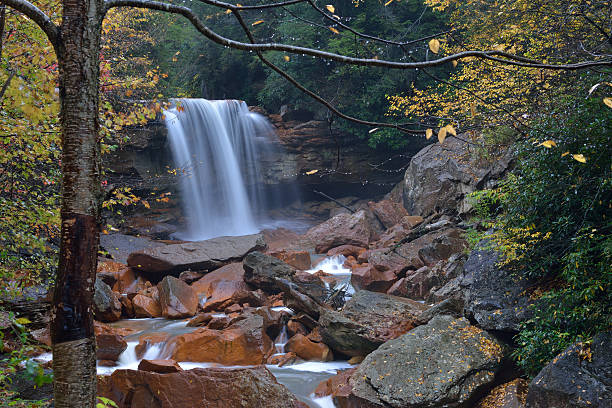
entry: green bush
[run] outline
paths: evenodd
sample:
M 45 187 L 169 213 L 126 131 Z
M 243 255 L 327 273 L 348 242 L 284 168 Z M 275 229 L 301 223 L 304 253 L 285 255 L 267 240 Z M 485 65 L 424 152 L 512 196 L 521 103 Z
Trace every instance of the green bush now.
M 559 102 L 554 110 L 534 122 L 531 139 L 516 143 L 517 166 L 499 189 L 475 194 L 477 216 L 485 220 L 497 216 L 488 224 L 494 228 L 493 239 L 504 255 L 503 265 L 515 273 L 538 282 L 537 289 L 531 294 L 534 299 L 533 318 L 525 323 L 516 339 L 518 346 L 514 354 L 520 367 L 528 374 L 534 375 L 550 360 L 570 344 L 580 339 L 587 341 L 597 332 L 609 329 L 612 323 L 612 271 L 611 204 L 612 190 L 610 133 L 612 126 L 612 110 L 604 105 L 600 98 L 588 100 L 568 98 Z M 554 145 L 541 143 L 552 140 Z

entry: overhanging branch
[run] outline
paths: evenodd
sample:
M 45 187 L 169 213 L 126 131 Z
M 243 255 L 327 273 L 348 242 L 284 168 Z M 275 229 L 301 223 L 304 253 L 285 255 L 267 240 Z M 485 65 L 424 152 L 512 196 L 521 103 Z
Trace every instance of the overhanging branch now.
M 197 30 L 206 37 L 218 44 L 235 49 L 258 52 L 269 51 L 279 51 L 294 54 L 308 55 L 347 64 L 363 66 L 374 66 L 395 69 L 412 69 L 439 66 L 457 60 L 467 58 L 476 58 L 496 61 L 504 64 L 552 70 L 576 70 L 604 66 L 612 67 L 612 61 L 608 60 L 600 61 L 592 61 L 570 64 L 548 64 L 500 51 L 466 51 L 450 55 L 433 60 L 417 62 L 402 62 L 372 59 L 355 58 L 310 48 L 274 43 L 244 43 L 221 36 L 206 26 L 189 8 L 161 2 L 148 0 L 106 0 L 105 5 L 105 10 L 115 7 L 132 7 L 143 8 L 167 12 L 181 15 L 188 19 Z M 5 1 L 21 1 L 19 0 L 1 0 Z
M 0 0 L 0 3 L 10 7 L 22 13 L 33 21 L 44 31 L 52 45 L 53 45 L 57 53 L 59 42 L 59 29 L 44 12 L 31 3 L 25 0 Z

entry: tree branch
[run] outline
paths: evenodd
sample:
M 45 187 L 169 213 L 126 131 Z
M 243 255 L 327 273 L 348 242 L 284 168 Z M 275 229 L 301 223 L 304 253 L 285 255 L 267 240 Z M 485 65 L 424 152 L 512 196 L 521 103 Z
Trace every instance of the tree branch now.
M 201 34 L 218 44 L 240 50 L 257 52 L 268 51 L 280 51 L 295 54 L 309 55 L 338 62 L 362 66 L 375 66 L 394 69 L 412 69 L 439 66 L 455 60 L 472 57 L 482 59 L 492 60 L 510 65 L 553 70 L 577 70 L 601 66 L 612 66 L 612 61 L 591 61 L 572 64 L 566 64 L 550 65 L 500 51 L 466 51 L 439 58 L 434 60 L 411 63 L 372 59 L 355 58 L 310 48 L 274 43 L 245 43 L 229 39 L 218 34 L 206 26 L 189 8 L 157 1 L 143 0 L 107 0 L 105 4 L 105 11 L 114 7 L 133 7 L 144 8 L 172 13 L 181 15 L 188 19 Z M 20 0 L 0 0 L 4 1 L 22 1 Z
M 60 39 L 59 28 L 53 23 L 49 17 L 33 4 L 25 0 L 0 0 L 0 3 L 10 7 L 22 13 L 33 21 L 44 31 L 52 45 L 53 45 L 57 54 Z

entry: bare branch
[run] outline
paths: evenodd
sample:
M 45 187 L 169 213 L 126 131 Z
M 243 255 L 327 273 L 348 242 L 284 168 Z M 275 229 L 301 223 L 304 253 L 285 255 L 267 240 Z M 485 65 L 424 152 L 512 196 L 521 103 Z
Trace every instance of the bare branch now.
M 271 3 L 259 5 L 244 6 L 240 5 L 236 5 L 228 3 L 217 1 L 199 0 L 205 3 L 233 11 L 239 10 L 238 11 L 258 10 L 274 8 L 280 8 L 291 5 L 305 2 L 307 0 L 291 0 L 283 2 L 275 3 Z
M 418 62 L 402 62 L 372 59 L 355 58 L 305 47 L 274 43 L 245 43 L 229 39 L 218 34 L 206 26 L 189 8 L 157 1 L 143 0 L 106 0 L 106 10 L 115 7 L 136 7 L 162 11 L 181 15 L 188 19 L 201 34 L 218 44 L 240 50 L 257 52 L 268 51 L 280 51 L 295 54 L 308 55 L 338 62 L 362 66 L 375 66 L 394 69 L 410 69 L 423 68 L 443 65 L 455 60 L 466 58 L 476 58 L 496 61 L 504 64 L 553 70 L 577 70 L 601 66 L 612 66 L 612 61 L 608 60 L 600 61 L 591 61 L 572 64 L 560 64 L 556 65 L 546 64 L 500 51 L 466 51 L 439 58 L 434 60 Z M 17 0 L 1 0 L 5 1 L 19 1 Z
M 44 31 L 52 45 L 53 45 L 57 53 L 59 42 L 59 28 L 53 23 L 49 17 L 33 4 L 25 0 L 0 0 L 0 3 L 10 7 L 20 12 L 25 15 L 33 21 Z

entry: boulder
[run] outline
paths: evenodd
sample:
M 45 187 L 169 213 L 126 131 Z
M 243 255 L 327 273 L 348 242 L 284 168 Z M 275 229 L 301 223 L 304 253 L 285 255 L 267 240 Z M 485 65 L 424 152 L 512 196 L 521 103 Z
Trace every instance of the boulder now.
M 340 214 L 308 230 L 305 235 L 305 239 L 314 244 L 317 253 L 325 253 L 330 249 L 342 245 L 353 245 L 363 247 L 367 247 L 370 241 L 375 237 L 376 233 L 369 220 L 365 210 L 361 210 L 353 214 Z
M 350 395 L 351 387 L 349 384 L 349 380 L 351 376 L 356 370 L 358 368 L 350 368 L 339 372 L 335 375 L 320 383 L 315 390 L 314 393 L 316 397 L 322 397 L 330 395 L 334 397 L 334 399 L 340 398 L 340 399 L 348 397 Z
M 162 315 L 161 304 L 160 306 L 159 300 L 155 300 L 150 297 L 145 296 L 138 293 L 132 300 L 132 305 L 134 312 L 134 318 L 150 318 L 161 317 Z
M 203 273 L 189 270 L 185 271 L 184 271 L 179 274 L 179 279 L 183 281 L 188 284 L 192 284 L 197 281 L 201 279 L 204 275 Z
M 158 284 L 159 294 L 159 299 L 162 316 L 168 318 L 182 318 L 194 316 L 196 314 L 198 305 L 198 299 L 196 294 L 190 286 L 177 278 L 171 276 L 167 276 Z
M 139 237 L 117 233 L 113 233 L 111 234 L 100 234 L 100 244 L 101 250 L 108 252 L 112 259 L 119 263 L 126 264 L 129 256 L 133 252 L 139 251 L 152 248 L 165 246 L 164 244 L 144 237 Z
M 461 281 L 465 302 L 466 316 L 475 320 L 483 329 L 510 332 L 518 332 L 520 323 L 528 319 L 531 314 L 529 306 L 532 302 L 526 292 L 531 283 L 524 278 L 513 276 L 510 272 L 499 267 L 500 258 L 498 253 L 494 250 L 481 249 L 476 249 L 472 251 L 464 265 L 464 276 Z
M 301 358 L 308 361 L 329 361 L 333 360 L 333 355 L 328 346 L 320 342 L 315 342 L 301 334 L 297 334 L 290 338 L 286 345 L 287 350 L 294 353 Z
M 108 398 L 116 402 L 119 408 L 179 408 L 196 407 L 219 408 L 240 408 L 264 406 L 268 408 L 308 408 L 283 386 L 279 384 L 271 373 L 264 366 L 249 368 L 219 368 L 195 369 L 163 374 L 139 370 L 117 370 L 112 375 L 100 377 L 98 383 L 98 395 Z
M 206 274 L 203 277 L 192 283 L 192 287 L 198 296 L 199 295 L 203 294 L 208 296 L 211 284 L 216 281 L 229 281 L 244 282 L 244 271 L 242 263 L 231 263 L 222 267 Z
M 338 255 L 342 255 L 348 258 L 348 257 L 352 256 L 356 258 L 363 252 L 366 250 L 365 248 L 353 245 L 342 245 L 328 250 L 327 255 L 329 257 L 337 256 Z
M 235 281 L 228 281 L 220 280 L 212 283 L 209 289 L 210 294 L 202 308 L 202 312 L 217 311 L 221 311 L 230 306 L 236 304 L 242 305 L 247 303 L 253 307 L 262 306 L 265 302 L 265 297 L 261 291 L 253 292 L 245 282 Z
M 145 354 L 149 348 L 156 345 L 160 345 L 160 349 L 166 343 L 167 343 L 171 336 L 170 333 L 164 332 L 156 332 L 152 333 L 146 333 L 139 336 L 139 343 L 136 345 L 135 350 L 136 356 L 141 359 Z
M 378 202 L 369 202 L 368 206 L 376 217 L 386 229 L 391 227 L 396 224 L 400 223 L 405 216 L 408 216 L 406 209 L 399 203 L 388 200 L 382 200 Z
M 182 371 L 182 369 L 176 361 L 172 360 L 154 360 L 142 359 L 138 366 L 138 370 L 159 373 L 172 373 Z
M 311 268 L 311 259 L 309 251 L 283 250 L 281 251 L 274 251 L 269 253 L 270 255 L 279 259 L 293 267 L 299 270 L 307 270 Z
M 267 292 L 278 293 L 279 289 L 277 285 L 277 278 L 291 280 L 296 273 L 295 269 L 286 263 L 272 256 L 259 252 L 253 252 L 246 256 L 243 262 L 244 272 L 244 281 L 248 283 L 254 287 L 259 288 Z
M 364 290 L 360 290 L 355 293 L 342 309 L 342 314 L 346 317 L 362 325 L 371 329 L 375 337 L 382 342 L 395 338 L 405 333 L 415 327 L 418 318 L 422 312 L 428 309 L 427 305 L 408 299 Z
M 94 313 L 95 319 L 105 322 L 113 322 L 119 320 L 121 316 L 122 306 L 119 300 L 119 296 L 105 283 L 102 280 L 96 279 L 94 290 L 95 290 L 93 298 Z
M 352 268 L 351 281 L 352 286 L 356 289 L 361 289 L 380 292 L 385 292 L 391 288 L 395 282 L 399 279 L 396 274 L 396 271 L 392 270 L 388 270 L 383 272 L 380 271 L 370 264 L 360 264 L 356 265 Z
M 492 386 L 496 375 L 501 370 L 505 349 L 497 340 L 482 330 L 470 325 L 465 319 L 455 319 L 449 316 L 437 316 L 426 325 L 418 327 L 398 338 L 387 342 L 366 357 L 350 379 L 352 390 L 349 398 L 356 406 L 363 407 L 405 408 L 430 407 L 451 407 L 470 406 Z
M 524 408 L 527 393 L 528 383 L 526 380 L 519 378 L 507 383 L 495 387 L 486 397 L 479 401 L 475 408 Z
M 463 200 L 466 195 L 476 190 L 490 186 L 495 180 L 501 178 L 509 166 L 511 157 L 509 154 L 489 164 L 479 160 L 471 160 L 468 144 L 454 137 L 448 137 L 443 144 L 436 143 L 427 146 L 417 153 L 412 159 L 404 177 L 403 196 L 403 202 L 404 206 L 410 214 L 425 216 L 438 212 L 462 212 L 466 211 Z
M 464 303 L 462 298 L 449 298 L 435 305 L 424 311 L 417 317 L 416 322 L 418 325 L 425 324 L 436 316 L 441 315 L 448 315 L 457 318 L 463 317 Z
M 328 345 L 335 352 L 349 356 L 363 356 L 368 354 L 380 346 L 384 341 L 376 336 L 373 329 L 346 317 L 339 312 L 323 309 L 318 320 L 319 324 L 319 329 L 324 343 Z
M 94 330 L 96 341 L 96 358 L 99 360 L 118 361 L 119 355 L 127 348 L 127 343 L 122 335 L 110 326 L 97 322 L 95 322 Z
M 149 248 L 134 252 L 129 255 L 127 262 L 129 266 L 141 270 L 149 276 L 158 279 L 168 274 L 178 274 L 185 270 L 210 270 L 218 268 L 223 265 L 241 260 L 250 252 L 265 249 L 265 243 L 261 234 L 255 234 L 246 236 L 222 237 L 215 238 L 204 241 L 166 245 L 161 247 Z
M 565 407 L 570 408 L 587 407 L 602 408 L 611 406 L 612 402 L 612 330 L 595 335 L 591 344 L 579 343 L 573 344 L 555 358 L 539 372 L 529 385 L 526 404 L 527 408 L 542 408 Z
M 216 330 L 208 328 L 200 328 L 191 333 L 187 333 L 177 336 L 171 340 L 169 346 L 172 351 L 172 359 L 178 361 L 211 362 L 227 365 L 252 365 L 263 364 L 273 349 L 273 343 L 266 331 L 266 320 L 264 316 L 253 313 L 246 315 L 243 319 L 236 322 L 223 330 Z

